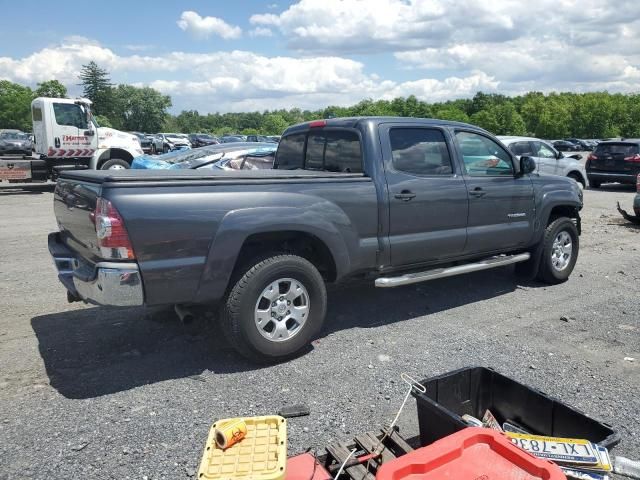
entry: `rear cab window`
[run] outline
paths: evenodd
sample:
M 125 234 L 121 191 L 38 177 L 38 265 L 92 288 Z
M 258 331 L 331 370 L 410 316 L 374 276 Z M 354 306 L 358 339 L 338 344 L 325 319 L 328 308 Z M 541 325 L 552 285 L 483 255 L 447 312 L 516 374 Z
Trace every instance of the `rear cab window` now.
M 308 170 L 349 173 L 363 173 L 362 158 L 362 152 L 359 135 L 354 130 L 338 129 L 312 129 L 306 132 L 295 133 L 282 138 L 278 147 L 276 158 L 277 169 L 286 170 L 302 169 Z

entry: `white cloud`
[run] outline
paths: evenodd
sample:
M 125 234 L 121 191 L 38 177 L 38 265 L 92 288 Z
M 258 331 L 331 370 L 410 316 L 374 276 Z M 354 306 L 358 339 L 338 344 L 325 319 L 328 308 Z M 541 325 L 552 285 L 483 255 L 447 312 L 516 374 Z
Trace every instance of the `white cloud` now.
M 177 22 L 178 27 L 197 38 L 208 38 L 212 35 L 217 35 L 224 39 L 235 39 L 241 37 L 242 31 L 240 27 L 231 25 L 219 18 L 210 16 L 202 17 L 197 12 L 191 11 L 183 11 L 180 18 Z
M 271 29 L 263 27 L 256 27 L 249 32 L 250 37 L 269 37 L 273 36 L 273 33 Z

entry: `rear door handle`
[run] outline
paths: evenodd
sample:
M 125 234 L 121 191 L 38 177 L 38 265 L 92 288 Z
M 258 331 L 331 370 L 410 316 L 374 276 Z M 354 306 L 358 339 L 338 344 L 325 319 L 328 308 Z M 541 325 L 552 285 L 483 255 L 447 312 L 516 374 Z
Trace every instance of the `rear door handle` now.
M 395 194 L 394 197 L 401 200 L 405 202 L 407 202 L 415 198 L 416 194 L 411 192 L 410 190 L 402 190 L 399 194 Z
M 471 195 L 479 198 L 484 196 L 487 193 L 480 187 L 475 187 L 473 190 L 469 191 L 470 196 Z

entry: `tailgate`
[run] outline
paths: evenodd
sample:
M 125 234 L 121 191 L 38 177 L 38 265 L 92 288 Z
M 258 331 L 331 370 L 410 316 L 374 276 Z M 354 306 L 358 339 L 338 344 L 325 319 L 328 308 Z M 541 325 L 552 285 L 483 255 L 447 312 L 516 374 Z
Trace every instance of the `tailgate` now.
M 65 245 L 85 258 L 92 261 L 98 261 L 100 252 L 98 245 L 93 216 L 96 206 L 97 199 L 101 191 L 101 184 L 69 178 L 58 178 L 54 196 L 54 211 L 60 231 L 60 239 Z
M 636 171 L 638 168 L 638 164 L 627 159 L 632 158 L 639 153 L 637 144 L 633 143 L 628 143 L 621 142 L 617 143 L 608 143 L 597 147 L 593 154 L 591 162 L 591 168 L 611 172 L 619 172 L 623 173 Z

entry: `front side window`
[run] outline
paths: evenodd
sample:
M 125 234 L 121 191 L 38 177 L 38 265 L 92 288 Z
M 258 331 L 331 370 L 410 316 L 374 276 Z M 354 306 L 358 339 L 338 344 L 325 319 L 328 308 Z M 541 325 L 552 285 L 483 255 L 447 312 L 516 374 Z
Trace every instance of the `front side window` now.
M 32 117 L 33 121 L 42 121 L 42 109 L 39 107 L 34 106 L 32 109 Z
M 479 134 L 465 131 L 457 131 L 455 134 L 456 141 L 463 158 L 464 165 L 467 173 L 471 176 L 512 176 L 514 172 L 511 155 L 497 143 L 489 138 Z
M 390 135 L 393 167 L 397 170 L 416 175 L 451 175 L 453 171 L 451 160 L 444 136 L 440 130 L 423 128 L 391 128 Z
M 53 103 L 54 115 L 57 124 L 61 126 L 71 126 L 80 129 L 86 129 L 88 128 L 86 116 L 80 106 L 75 104 L 61 103 Z
M 541 142 L 535 142 L 535 145 L 537 152 L 535 156 L 542 158 L 548 158 L 553 159 L 557 158 L 557 156 L 554 150 L 552 149 L 547 145 Z

